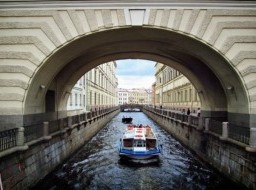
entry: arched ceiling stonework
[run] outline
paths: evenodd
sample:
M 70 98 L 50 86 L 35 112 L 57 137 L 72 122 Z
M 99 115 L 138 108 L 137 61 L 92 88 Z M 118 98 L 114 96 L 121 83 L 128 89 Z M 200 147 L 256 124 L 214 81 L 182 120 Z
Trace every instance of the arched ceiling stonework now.
M 44 97 L 47 89 L 52 88 L 58 91 L 58 109 L 63 110 L 65 106 L 66 95 L 79 77 L 85 72 L 98 65 L 111 60 L 127 58 L 140 58 L 158 61 L 175 68 L 184 73 L 193 83 L 200 93 L 203 109 L 207 111 L 227 111 L 231 113 L 256 114 L 256 68 L 255 64 L 256 56 L 256 11 L 243 8 L 239 9 L 175 8 L 171 7 L 157 8 L 152 7 L 140 8 L 119 7 L 115 8 L 80 8 L 79 9 L 65 8 L 58 9 L 14 10 L 0 10 L 0 114 L 5 115 L 44 113 Z M 44 89 L 40 88 L 41 84 L 47 87 Z

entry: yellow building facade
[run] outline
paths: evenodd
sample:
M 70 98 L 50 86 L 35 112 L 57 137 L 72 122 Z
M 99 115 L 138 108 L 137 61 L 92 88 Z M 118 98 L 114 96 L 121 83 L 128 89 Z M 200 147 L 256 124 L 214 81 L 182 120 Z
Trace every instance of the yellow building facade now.
M 128 92 L 128 103 L 131 104 L 138 104 L 147 105 L 151 104 L 151 95 L 152 91 L 149 89 L 139 88 L 135 88 L 133 89 L 129 89 Z
M 183 109 L 187 110 L 189 107 L 192 112 L 197 110 L 198 107 L 200 107 L 200 101 L 197 90 L 196 90 L 192 84 L 183 74 L 176 70 L 172 68 L 160 63 L 156 63 L 155 68 L 155 75 L 156 79 L 155 90 L 155 94 L 154 105 L 159 107 L 161 106 L 165 108 L 179 110 L 183 110 Z

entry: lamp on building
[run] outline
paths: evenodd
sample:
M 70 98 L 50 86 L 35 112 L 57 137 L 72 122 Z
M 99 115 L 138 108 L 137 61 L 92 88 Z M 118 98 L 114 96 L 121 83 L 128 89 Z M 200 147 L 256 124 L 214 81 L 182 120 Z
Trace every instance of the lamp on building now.
M 45 85 L 40 85 L 40 89 L 45 89 Z
M 235 91 L 234 86 L 227 86 L 226 88 L 230 93 L 230 94 L 234 95 L 234 96 L 237 101 L 237 96 Z
M 226 89 L 230 91 L 231 91 L 235 88 L 232 86 L 227 86 Z

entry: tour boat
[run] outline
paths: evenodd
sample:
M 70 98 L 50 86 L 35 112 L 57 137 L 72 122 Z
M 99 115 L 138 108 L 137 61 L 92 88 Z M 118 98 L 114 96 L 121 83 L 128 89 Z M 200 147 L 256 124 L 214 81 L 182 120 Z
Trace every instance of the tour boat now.
M 124 116 L 122 119 L 122 122 L 125 123 L 131 123 L 133 119 L 134 118 Z
M 150 126 L 145 126 L 139 125 L 141 126 L 132 125 L 128 125 L 126 130 L 121 140 L 119 151 L 119 155 L 122 157 L 123 156 L 135 159 L 146 159 L 157 156 L 160 154 L 160 149 L 157 140 L 157 138 L 154 132 Z

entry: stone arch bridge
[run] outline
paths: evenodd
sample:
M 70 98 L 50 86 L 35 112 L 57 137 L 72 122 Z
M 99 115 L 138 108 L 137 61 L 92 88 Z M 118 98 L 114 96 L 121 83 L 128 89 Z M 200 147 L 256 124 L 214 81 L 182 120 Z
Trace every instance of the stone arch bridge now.
M 37 118 L 47 119 L 50 113 L 57 113 L 57 117 L 64 117 L 66 113 L 66 105 L 69 93 L 76 82 L 84 73 L 100 64 L 113 60 L 131 58 L 147 59 L 160 62 L 179 70 L 193 83 L 199 93 L 201 101 L 203 117 L 224 117 L 231 122 L 255 132 L 256 120 L 256 10 L 255 2 L 220 1 L 216 4 L 209 1 L 198 3 L 194 1 L 183 3 L 164 1 L 159 2 L 147 1 L 137 1 L 126 3 L 121 1 L 111 2 L 92 1 L 88 2 L 76 1 L 71 2 L 67 1 L 57 2 L 22 2 L 18 3 L 6 2 L 0 4 L 0 130 L 28 125 Z

